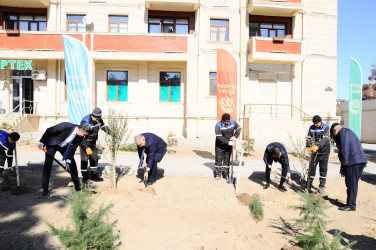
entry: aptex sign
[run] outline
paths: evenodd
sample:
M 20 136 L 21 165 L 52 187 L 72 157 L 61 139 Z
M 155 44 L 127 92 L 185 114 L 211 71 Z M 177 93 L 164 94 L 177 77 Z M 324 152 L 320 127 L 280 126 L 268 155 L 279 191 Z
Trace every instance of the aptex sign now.
M 17 69 L 18 70 L 32 70 L 32 65 L 31 67 L 32 60 L 0 60 L 0 69 L 3 69 L 9 65 L 11 70 Z

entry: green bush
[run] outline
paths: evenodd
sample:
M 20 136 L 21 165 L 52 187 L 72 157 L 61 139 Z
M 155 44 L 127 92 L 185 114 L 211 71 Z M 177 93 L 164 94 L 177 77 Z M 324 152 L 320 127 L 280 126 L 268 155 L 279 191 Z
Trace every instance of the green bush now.
M 51 223 L 47 222 L 54 235 L 58 236 L 63 246 L 71 250 L 94 249 L 115 249 L 116 247 L 114 244 L 116 240 L 120 238 L 120 234 L 114 234 L 114 224 L 108 223 L 104 221 L 113 205 L 112 203 L 104 207 L 102 203 L 98 209 L 91 209 L 94 200 L 90 189 L 84 186 L 82 192 L 78 192 L 72 191 L 72 197 L 67 201 L 71 206 L 71 214 L 73 221 L 73 228 L 68 227 L 60 229 L 54 227 Z
M 15 171 L 12 169 L 5 169 L 3 172 L 4 178 L 3 176 L 3 180 L 5 184 L 10 186 L 18 184 L 17 183 L 17 175 L 16 171 Z
M 137 146 L 135 143 L 130 143 L 132 144 L 125 144 L 121 145 L 120 149 L 121 151 L 132 152 L 136 152 L 138 151 Z
M 253 197 L 252 201 L 249 206 L 250 211 L 251 215 L 256 222 L 260 222 L 264 217 L 264 214 L 262 204 L 260 200 L 256 197 Z
M 1 130 L 10 131 L 13 129 L 13 126 L 8 123 L 4 121 L 4 122 L 1 123 L 1 127 L 0 128 Z
M 250 138 L 247 136 L 244 140 L 244 141 L 242 144 L 243 149 L 244 147 L 245 155 L 251 155 L 251 152 L 255 151 L 254 150 L 254 138 Z
M 303 204 L 299 206 L 295 206 L 294 208 L 300 211 L 300 215 L 302 218 L 295 220 L 298 226 L 301 226 L 304 232 L 309 234 L 296 236 L 296 238 L 298 241 L 298 245 L 304 249 L 310 250 L 313 249 L 330 249 L 332 250 L 337 249 L 341 249 L 340 241 L 341 239 L 340 232 L 336 232 L 333 239 L 331 244 L 329 244 L 328 239 L 326 235 L 326 227 L 328 223 L 327 218 L 328 217 L 325 212 L 329 206 L 325 204 L 324 199 L 322 194 L 309 194 L 307 190 L 304 193 L 300 192 L 300 200 L 303 201 Z M 344 248 L 347 249 L 356 244 L 356 241 L 353 241 Z

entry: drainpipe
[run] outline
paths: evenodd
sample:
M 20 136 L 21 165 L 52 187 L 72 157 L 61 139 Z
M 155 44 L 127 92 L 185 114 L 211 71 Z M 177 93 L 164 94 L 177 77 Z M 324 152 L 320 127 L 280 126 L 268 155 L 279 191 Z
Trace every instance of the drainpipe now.
M 242 62 L 242 20 L 242 7 L 241 9 L 242 0 L 239 0 L 239 14 L 240 16 L 239 21 L 240 19 L 239 26 L 240 37 L 239 42 L 239 72 L 238 81 L 239 81 L 237 93 L 238 97 L 237 110 L 238 108 L 238 120 L 239 124 L 242 124 L 240 121 L 241 117 L 241 110 L 240 106 L 242 102 L 241 101 L 241 95 L 242 91 L 241 90 L 242 86 L 241 82 L 242 76 L 241 71 L 242 73 L 242 66 L 241 68 Z M 243 128 L 244 130 L 244 116 L 243 118 Z
M 201 0 L 199 0 L 198 15 L 199 24 L 199 28 L 197 34 L 198 43 L 197 54 L 197 75 L 196 86 L 197 90 L 196 101 L 196 138 L 198 138 L 199 118 L 199 89 L 200 71 L 200 51 L 201 25 Z
M 304 70 L 303 66 L 305 59 L 305 52 L 304 54 L 304 58 L 302 62 L 301 63 L 301 97 L 300 106 L 300 110 L 303 111 L 303 79 L 303 75 L 304 73 L 303 68 Z M 302 12 L 302 16 L 301 21 L 302 19 L 301 26 L 301 38 L 302 44 L 301 48 L 303 47 L 304 33 L 304 20 L 303 20 L 305 13 L 304 9 Z M 303 54 L 302 50 L 301 53 Z
M 59 95 L 57 99 L 58 101 L 58 115 L 60 115 L 61 109 L 61 78 L 60 73 L 61 75 L 61 68 L 60 70 L 61 65 L 60 63 L 60 59 L 58 59 L 58 83 L 57 85 L 59 89 L 58 94 L 59 92 Z

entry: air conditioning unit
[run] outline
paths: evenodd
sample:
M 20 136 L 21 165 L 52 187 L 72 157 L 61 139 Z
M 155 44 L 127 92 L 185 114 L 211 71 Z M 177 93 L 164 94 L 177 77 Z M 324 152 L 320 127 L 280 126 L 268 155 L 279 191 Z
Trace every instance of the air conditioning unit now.
M 32 76 L 34 80 L 38 80 L 41 81 L 46 80 L 46 71 L 44 70 L 33 70 L 32 72 Z

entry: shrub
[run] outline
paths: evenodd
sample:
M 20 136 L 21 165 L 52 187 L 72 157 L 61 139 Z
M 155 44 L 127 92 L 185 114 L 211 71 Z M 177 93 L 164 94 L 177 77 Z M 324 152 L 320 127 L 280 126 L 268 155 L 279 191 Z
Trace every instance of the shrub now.
M 262 204 L 258 197 L 253 197 L 253 198 L 249 206 L 250 211 L 251 215 L 256 222 L 257 222 L 261 221 L 264 217 L 264 214 Z
M 251 155 L 251 152 L 255 151 L 254 150 L 254 138 L 250 138 L 247 136 L 244 140 L 243 144 L 242 142 L 242 147 L 244 148 L 246 156 L 247 155 Z
M 132 144 L 123 144 L 120 148 L 121 151 L 132 152 L 137 152 L 138 150 L 137 145 L 134 143 L 130 143 Z
M 4 169 L 3 174 L 3 180 L 5 184 L 10 186 L 18 184 L 17 183 L 17 175 L 16 171 L 13 170 L 8 168 L 9 169 Z
M 168 148 L 175 146 L 178 144 L 178 141 L 176 137 L 176 134 L 174 134 L 171 132 L 170 132 L 167 137 L 167 144 Z M 173 150 L 169 150 L 166 152 L 171 153 L 175 153 L 175 151 Z
M 328 239 L 326 235 L 326 227 L 328 223 L 327 219 L 328 217 L 325 212 L 328 208 L 328 205 L 325 204 L 322 194 L 309 194 L 307 190 L 304 193 L 300 192 L 300 198 L 303 202 L 303 204 L 299 206 L 295 206 L 294 208 L 300 211 L 301 218 L 295 220 L 298 226 L 301 226 L 304 232 L 309 233 L 306 235 L 300 235 L 295 237 L 298 241 L 298 245 L 304 249 L 310 250 L 313 249 L 340 249 L 340 233 L 338 232 L 335 233 L 334 238 L 331 244 L 328 243 Z M 347 249 L 356 243 L 356 241 L 348 244 L 346 247 Z
M 115 249 L 116 247 L 114 244 L 116 240 L 120 238 L 119 234 L 113 234 L 114 224 L 108 223 L 104 221 L 113 205 L 112 203 L 104 207 L 102 203 L 97 210 L 92 210 L 90 209 L 94 201 L 91 190 L 84 185 L 82 192 L 76 192 L 72 190 L 72 197 L 67 201 L 71 206 L 71 214 L 73 221 L 73 228 L 68 227 L 59 229 L 53 226 L 51 223 L 47 222 L 54 235 L 58 236 L 63 246 L 72 250 L 93 249 Z

